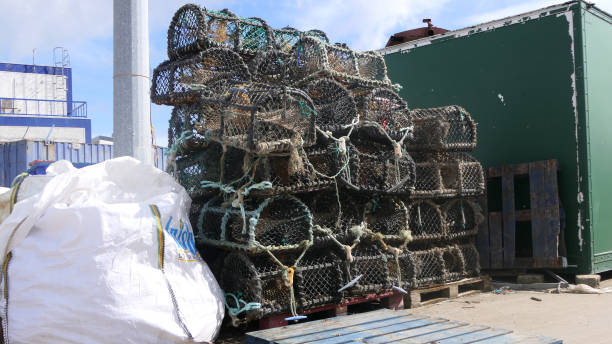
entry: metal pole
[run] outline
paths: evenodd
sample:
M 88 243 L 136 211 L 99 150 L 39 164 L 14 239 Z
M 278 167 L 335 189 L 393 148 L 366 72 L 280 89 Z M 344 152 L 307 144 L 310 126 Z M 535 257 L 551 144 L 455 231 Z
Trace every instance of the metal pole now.
M 150 116 L 149 55 L 148 14 L 148 0 L 113 0 L 113 28 L 114 76 L 113 117 L 114 157 L 131 156 L 145 163 L 153 164 L 153 155 Z

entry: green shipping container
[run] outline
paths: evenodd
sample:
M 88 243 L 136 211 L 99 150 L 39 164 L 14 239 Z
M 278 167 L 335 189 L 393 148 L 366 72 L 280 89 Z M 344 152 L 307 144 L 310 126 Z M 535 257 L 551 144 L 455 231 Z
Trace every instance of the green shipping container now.
M 469 111 L 478 125 L 478 147 L 472 154 L 481 161 L 484 167 L 490 167 L 551 159 L 559 160 L 559 195 L 566 214 L 565 239 L 569 264 L 578 266 L 570 272 L 593 273 L 612 270 L 612 16 L 583 1 L 572 1 L 532 12 L 383 49 L 390 79 L 403 86 L 400 92 L 411 108 L 433 107 L 451 104 L 461 105 Z

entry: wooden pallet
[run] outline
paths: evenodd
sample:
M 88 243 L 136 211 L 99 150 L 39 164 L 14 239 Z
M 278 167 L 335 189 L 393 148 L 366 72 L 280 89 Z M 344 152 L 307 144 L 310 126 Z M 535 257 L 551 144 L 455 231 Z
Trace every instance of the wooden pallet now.
M 371 312 L 338 317 L 272 329 L 247 333 L 245 343 L 258 344 L 276 343 L 280 344 L 297 343 L 310 343 L 314 342 L 323 344 L 340 343 L 438 343 L 442 344 L 461 343 L 497 344 L 506 343 L 563 344 L 561 340 L 537 336 L 527 336 L 516 334 L 511 330 L 495 328 L 422 315 L 414 315 L 404 310 L 393 311 L 384 309 Z
M 377 294 L 369 294 L 361 297 L 347 298 L 338 304 L 327 305 L 313 308 L 300 312 L 300 315 L 310 315 L 316 313 L 327 312 L 323 315 L 317 314 L 317 318 L 326 317 L 333 317 L 347 314 L 356 311 L 351 306 L 361 305 L 367 303 L 372 303 L 376 302 L 377 306 L 393 310 L 397 310 L 407 308 L 413 308 L 442 301 L 485 291 L 490 289 L 490 279 L 487 275 L 482 277 L 470 278 L 435 286 L 412 290 L 405 295 L 396 291 Z M 285 319 L 291 314 L 279 314 L 260 319 L 258 324 L 260 330 L 289 325 Z
M 407 302 L 405 302 L 406 308 L 414 308 L 443 301 L 490 290 L 490 285 L 491 279 L 487 276 L 483 276 L 481 277 L 465 279 L 460 281 L 452 282 L 441 285 L 411 290 L 405 298 Z

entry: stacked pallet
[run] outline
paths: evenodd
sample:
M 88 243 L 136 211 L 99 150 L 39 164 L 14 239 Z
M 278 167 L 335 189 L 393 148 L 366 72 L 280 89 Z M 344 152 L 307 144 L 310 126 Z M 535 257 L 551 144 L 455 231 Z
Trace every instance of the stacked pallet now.
M 345 297 L 422 287 L 479 274 L 474 238 L 482 214 L 472 198 L 483 193 L 484 183 L 481 165 L 466 153 L 476 146 L 476 127 L 469 114 L 458 106 L 430 109 L 410 110 L 388 78 L 384 61 L 378 53 L 353 51 L 343 44 L 330 44 L 325 34 L 317 30 L 302 32 L 291 28 L 273 29 L 260 18 L 240 18 L 227 10 L 213 11 L 187 4 L 177 11 L 168 30 L 168 60 L 155 68 L 151 93 L 154 103 L 174 106 L 169 128 L 170 170 L 192 197 L 191 221 L 195 226 L 201 253 L 210 264 L 227 296 L 226 303 L 234 324 L 281 313 L 292 313 L 292 319 L 300 319 L 299 313 L 314 307 L 337 303 Z

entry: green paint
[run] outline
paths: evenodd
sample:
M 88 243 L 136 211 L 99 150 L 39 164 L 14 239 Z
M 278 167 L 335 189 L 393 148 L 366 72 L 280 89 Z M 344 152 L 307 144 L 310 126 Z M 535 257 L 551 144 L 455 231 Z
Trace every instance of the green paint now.
M 612 126 L 612 74 L 612 24 L 597 17 L 579 1 L 553 14 L 526 20 L 521 19 L 511 24 L 461 37 L 434 40 L 430 44 L 385 56 L 390 78 L 404 87 L 400 93 L 412 108 L 431 107 L 455 104 L 465 107 L 478 124 L 478 147 L 472 154 L 488 167 L 556 158 L 560 162 L 559 183 L 560 197 L 566 212 L 566 239 L 569 263 L 578 265 L 576 272 L 585 273 L 612 269 L 612 254 L 607 262 L 593 266 L 593 253 L 612 251 L 612 211 L 607 211 L 612 205 L 612 183 L 608 179 L 612 174 L 612 158 L 608 152 L 612 140 L 607 133 Z M 581 218 L 583 246 L 579 242 L 579 212 Z M 583 202 L 578 201 L 579 189 L 583 194 Z M 572 101 L 576 91 L 576 109 Z M 595 232 L 593 245 L 591 239 L 591 231 Z M 608 15 L 597 13 L 611 21 Z M 575 71 L 575 82 L 571 79 Z

